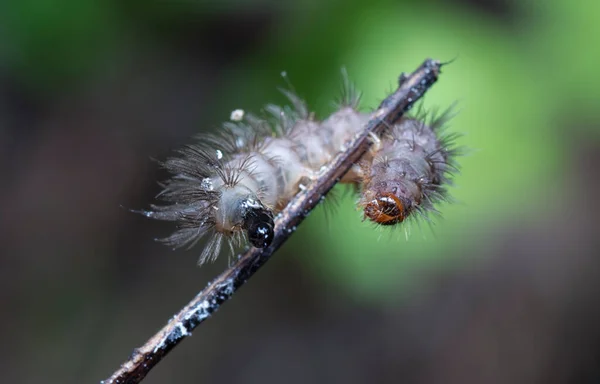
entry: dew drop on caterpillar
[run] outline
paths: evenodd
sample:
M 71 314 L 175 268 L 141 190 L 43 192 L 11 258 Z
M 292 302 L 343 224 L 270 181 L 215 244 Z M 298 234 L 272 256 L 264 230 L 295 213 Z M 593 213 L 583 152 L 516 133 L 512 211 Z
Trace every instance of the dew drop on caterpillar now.
M 209 239 L 200 256 L 199 264 L 216 259 L 225 241 L 233 254 L 236 248 L 249 242 L 253 247 L 262 248 L 269 246 L 274 237 L 274 218 L 301 189 L 315 178 L 321 168 L 327 165 L 366 124 L 372 114 L 358 111 L 360 95 L 354 88 L 343 70 L 342 96 L 335 112 L 320 122 L 309 111 L 304 101 L 291 91 L 281 90 L 292 105 L 283 107 L 271 104 L 265 107 L 265 117 L 260 117 L 237 109 L 232 112 L 230 121 L 225 123 L 217 133 L 198 136 L 198 142 L 180 149 L 177 156 L 169 158 L 162 165 L 173 176 L 161 185 L 165 188 L 158 196 L 165 204 L 151 206 L 151 210 L 141 212 L 150 218 L 178 222 L 177 231 L 161 241 L 175 248 L 194 245 L 206 235 Z M 390 225 L 399 223 L 414 212 L 421 213 L 432 210 L 434 203 L 445 198 L 445 185 L 449 180 L 453 154 L 448 143 L 436 136 L 444 119 L 433 120 L 428 126 L 416 117 L 403 119 L 380 138 L 374 138 L 377 143 L 339 182 L 357 185 L 361 191 L 359 206 L 363 208 L 365 217 L 379 224 Z

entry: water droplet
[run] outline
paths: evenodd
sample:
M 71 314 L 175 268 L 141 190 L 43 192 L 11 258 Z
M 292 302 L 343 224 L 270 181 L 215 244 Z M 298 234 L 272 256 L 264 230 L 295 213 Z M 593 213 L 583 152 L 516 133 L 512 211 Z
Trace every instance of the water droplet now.
M 231 120 L 237 122 L 241 121 L 243 119 L 245 112 L 243 109 L 237 109 L 233 111 L 232 110 L 230 117 Z
M 213 184 L 211 179 L 207 177 L 208 178 L 204 178 L 201 183 L 201 187 L 202 189 L 212 191 L 213 189 Z

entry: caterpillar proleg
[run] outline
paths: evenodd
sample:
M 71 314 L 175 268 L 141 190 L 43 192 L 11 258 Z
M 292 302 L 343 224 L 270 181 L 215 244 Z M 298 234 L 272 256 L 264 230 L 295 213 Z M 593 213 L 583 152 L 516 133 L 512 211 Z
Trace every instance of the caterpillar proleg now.
M 173 176 L 165 182 L 159 197 L 166 205 L 152 205 L 150 210 L 142 212 L 150 218 L 178 222 L 178 230 L 162 241 L 173 247 L 192 246 L 206 234 L 210 237 L 199 259 L 200 264 L 213 260 L 220 254 L 223 242 L 227 242 L 232 252 L 238 247 L 248 242 L 257 249 L 267 247 L 273 239 L 274 218 L 301 189 L 315 179 L 319 172 L 360 131 L 372 115 L 358 110 L 360 96 L 343 72 L 344 83 L 342 97 L 335 112 L 321 122 L 310 113 L 304 101 L 291 91 L 281 90 L 292 105 L 283 107 L 270 104 L 264 108 L 264 117 L 246 113 L 242 110 L 233 110 L 230 120 L 216 134 L 199 136 L 198 142 L 180 149 L 177 156 L 168 159 L 162 164 Z M 447 119 L 448 114 L 425 123 L 423 116 L 403 118 L 380 137 L 373 137 L 375 143 L 367 154 L 339 182 L 357 185 L 362 193 L 358 205 L 364 210 L 364 217 L 383 226 L 400 223 L 414 212 L 421 214 L 434 209 L 434 204 L 446 197 L 445 185 L 449 182 L 456 152 L 451 148 L 452 137 L 439 138 L 440 128 Z

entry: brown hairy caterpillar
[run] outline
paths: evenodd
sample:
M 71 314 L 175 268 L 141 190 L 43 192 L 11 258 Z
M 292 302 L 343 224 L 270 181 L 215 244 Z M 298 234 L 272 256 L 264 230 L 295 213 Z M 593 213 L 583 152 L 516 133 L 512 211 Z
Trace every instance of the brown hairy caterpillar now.
M 168 159 L 162 164 L 173 176 L 163 184 L 164 190 L 158 195 L 167 205 L 151 205 L 152 210 L 142 211 L 144 215 L 156 219 L 178 222 L 178 231 L 161 241 L 173 247 L 192 246 L 205 235 L 211 236 L 199 259 L 200 264 L 217 258 L 221 251 L 223 241 L 227 241 L 233 255 L 235 248 L 248 242 L 256 248 L 269 247 L 274 235 L 274 218 L 302 188 L 316 178 L 320 170 L 327 165 L 364 126 L 372 115 L 358 111 L 360 96 L 343 72 L 343 93 L 337 111 L 322 121 L 317 120 L 303 101 L 293 92 L 281 90 L 293 106 L 280 107 L 270 104 L 265 107 L 265 117 L 259 117 L 236 109 L 217 134 L 198 136 L 198 143 L 186 146 L 178 151 L 179 156 Z M 435 203 L 446 198 L 445 184 L 449 182 L 455 153 L 451 146 L 452 138 L 440 139 L 437 135 L 446 118 L 434 119 L 426 125 L 420 117 L 404 118 L 381 137 L 374 137 L 374 145 L 361 161 L 350 170 L 340 182 L 358 186 L 361 191 L 359 206 L 363 208 L 365 217 L 378 224 L 387 225 L 397 224 L 415 212 L 422 215 L 432 210 Z
M 426 218 L 428 212 L 438 212 L 435 208 L 435 204 L 448 198 L 447 186 L 452 184 L 452 175 L 459 170 L 454 158 L 462 151 L 453 144 L 458 135 L 447 135 L 442 132 L 445 124 L 452 116 L 452 106 L 437 118 L 434 114 L 430 119 L 422 113 L 417 113 L 416 117 L 405 117 L 387 131 L 381 139 L 375 142 L 372 149 L 362 160 L 361 182 L 362 186 L 361 195 L 358 205 L 363 208 L 365 217 L 377 224 L 386 225 L 395 225 L 416 213 L 419 217 Z

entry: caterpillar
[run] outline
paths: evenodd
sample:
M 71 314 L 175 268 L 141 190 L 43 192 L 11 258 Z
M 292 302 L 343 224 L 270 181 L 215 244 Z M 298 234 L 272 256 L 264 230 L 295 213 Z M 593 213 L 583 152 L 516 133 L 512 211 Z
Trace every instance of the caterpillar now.
M 434 114 L 429 117 L 420 111 L 415 117 L 402 118 L 399 123 L 391 127 L 367 154 L 367 158 L 362 161 L 364 170 L 359 181 L 362 185 L 358 205 L 363 208 L 365 218 L 381 225 L 395 225 L 414 215 L 426 219 L 429 212 L 439 213 L 435 207 L 437 203 L 448 199 L 447 186 L 452 185 L 452 175 L 459 171 L 455 158 L 462 153 L 462 149 L 453 145 L 459 134 L 447 134 L 443 132 L 447 122 L 453 115 L 453 107 L 449 107 L 445 112 L 438 116 Z
M 230 121 L 223 124 L 217 133 L 198 136 L 196 143 L 184 147 L 161 164 L 173 176 L 161 184 L 163 189 L 157 197 L 165 204 L 152 204 L 150 210 L 139 211 L 148 217 L 178 223 L 176 232 L 160 241 L 175 248 L 193 246 L 206 235 L 211 236 L 199 257 L 199 264 L 216 260 L 225 241 L 233 254 L 240 245 L 249 243 L 258 249 L 269 246 L 274 236 L 274 217 L 292 198 L 318 175 L 320 170 L 360 131 L 370 118 L 372 113 L 359 112 L 360 95 L 342 70 L 343 80 L 342 93 L 335 112 L 322 121 L 315 118 L 303 100 L 290 90 L 280 89 L 292 105 L 286 106 L 267 104 L 262 117 L 238 110 L 232 112 Z M 395 225 L 416 214 L 425 218 L 428 212 L 435 212 L 435 204 L 448 198 L 447 189 L 456 168 L 455 160 L 454 136 L 442 134 L 442 129 L 450 114 L 427 119 L 425 114 L 418 113 L 414 116 L 403 118 L 380 137 L 373 137 L 374 144 L 358 163 L 339 182 L 355 186 L 360 192 L 359 207 L 363 209 L 364 218 L 381 225 Z

